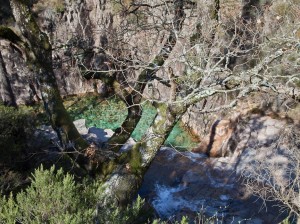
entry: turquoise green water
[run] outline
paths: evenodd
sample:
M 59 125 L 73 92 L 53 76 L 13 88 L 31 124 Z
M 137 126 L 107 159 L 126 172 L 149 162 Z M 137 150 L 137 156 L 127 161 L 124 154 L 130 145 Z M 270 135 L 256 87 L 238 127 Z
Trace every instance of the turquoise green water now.
M 85 118 L 88 127 L 92 127 L 92 126 L 104 129 L 110 129 L 114 130 L 120 126 L 126 117 L 127 111 L 125 104 L 121 101 L 114 98 L 100 102 L 98 102 L 96 97 L 85 97 L 74 103 L 67 108 L 74 120 Z M 182 128 L 178 122 L 173 129 L 168 138 L 165 145 L 172 146 L 178 149 L 189 149 L 195 147 L 198 143 L 188 134 L 189 133 Z M 135 130 L 132 134 L 132 137 L 137 140 L 140 140 L 142 136 L 152 122 L 155 116 L 156 112 L 155 108 L 148 104 L 143 104 L 143 113 L 142 117 L 137 126 Z

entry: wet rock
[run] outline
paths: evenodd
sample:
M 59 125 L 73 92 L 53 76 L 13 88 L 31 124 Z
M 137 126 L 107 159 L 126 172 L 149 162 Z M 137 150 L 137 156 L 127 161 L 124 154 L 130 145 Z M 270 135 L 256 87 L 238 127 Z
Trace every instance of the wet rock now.
M 188 186 L 189 184 L 193 184 L 197 182 L 202 179 L 203 182 L 205 182 L 205 177 L 201 171 L 197 172 L 196 172 L 192 170 L 189 170 L 183 175 L 182 180 L 184 186 Z
M 93 127 L 92 127 L 88 129 L 88 134 L 85 135 L 85 138 L 90 142 L 96 143 L 100 147 L 109 140 L 110 137 L 113 136 L 114 133 L 115 132 L 110 129 L 104 129 Z M 129 138 L 125 144 L 121 147 L 120 151 L 127 151 L 131 149 L 136 142 L 135 141 L 133 138 Z
M 94 127 L 92 127 L 88 129 L 88 134 L 85 136 L 88 141 L 98 143 L 100 146 L 103 143 L 107 142 L 109 138 L 113 135 L 114 132 L 112 130 L 108 129 L 102 129 Z
M 108 141 L 108 139 L 115 133 L 110 129 L 104 129 L 93 127 L 87 128 L 86 125 L 85 119 L 80 119 L 73 122 L 75 126 L 79 132 L 89 143 L 98 145 L 98 147 L 102 147 L 104 143 Z M 43 148 L 52 147 L 49 145 L 53 144 L 57 146 L 59 145 L 59 140 L 58 140 L 56 132 L 53 130 L 51 126 L 43 125 L 39 127 L 38 127 L 33 136 L 35 140 L 35 144 L 34 142 L 36 148 Z M 121 151 L 126 151 L 132 148 L 135 143 L 134 139 L 131 138 L 122 146 Z

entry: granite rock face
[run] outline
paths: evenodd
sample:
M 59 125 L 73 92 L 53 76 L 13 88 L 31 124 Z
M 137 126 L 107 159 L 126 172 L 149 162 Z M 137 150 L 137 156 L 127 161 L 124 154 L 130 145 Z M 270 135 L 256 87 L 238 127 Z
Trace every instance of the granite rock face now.
M 285 119 L 277 119 L 267 115 L 263 116 L 259 114 L 246 114 L 242 116 L 237 116 L 227 120 L 218 120 L 214 122 L 208 135 L 204 137 L 199 146 L 191 151 L 196 152 L 205 153 L 212 157 L 220 157 L 233 154 L 235 150 L 239 152 L 249 147 L 256 148 L 264 147 L 268 146 L 277 141 L 281 133 L 288 125 L 289 120 Z
M 98 80 L 85 80 L 81 76 L 76 65 L 76 55 L 91 54 L 84 59 L 87 65 L 92 65 L 95 69 L 106 70 L 108 57 L 102 50 L 112 49 L 120 47 L 117 34 L 123 33 L 123 24 L 128 25 L 117 12 L 115 6 L 111 1 L 101 0 L 64 0 L 62 5 L 51 5 L 53 1 L 40 0 L 33 6 L 33 10 L 38 16 L 38 22 L 42 30 L 49 36 L 53 49 L 53 64 L 58 85 L 63 96 L 91 92 L 96 92 L 104 95 L 108 91 L 106 86 Z M 276 112 L 284 112 L 286 108 L 291 107 L 291 102 L 283 97 L 277 95 L 265 97 L 261 95 L 251 96 L 248 101 L 231 110 L 222 110 L 221 112 L 203 113 L 226 103 L 237 96 L 229 94 L 228 96 L 213 96 L 198 103 L 189 109 L 182 119 L 185 125 L 201 138 L 205 138 L 211 130 L 212 126 L 216 120 L 231 119 L 229 114 L 237 110 L 249 109 L 256 107 L 263 109 L 267 107 Z M 0 40 L 0 46 L 6 65 L 11 85 L 18 104 L 31 104 L 41 99 L 34 76 L 28 68 L 20 50 L 12 46 L 6 41 Z M 150 36 L 151 32 L 133 35 L 125 30 L 125 34 L 119 37 L 131 45 L 129 55 L 133 49 L 138 50 L 138 56 L 146 65 L 161 47 L 159 41 L 163 36 Z M 176 54 L 191 47 L 190 38 L 197 31 L 195 27 L 198 22 L 193 18 L 187 18 L 187 25 L 183 28 L 180 46 L 176 46 L 172 55 L 172 60 L 166 62 L 166 66 L 172 66 L 176 76 L 181 76 L 187 72 L 185 64 L 176 59 Z M 250 12 L 249 3 L 255 1 L 220 1 L 221 7 L 222 22 L 227 23 L 227 18 L 231 18 L 232 14 L 239 12 L 244 19 L 256 20 L 256 14 Z M 154 80 L 144 91 L 144 97 L 169 98 L 170 89 Z M 213 2 L 199 0 L 196 9 L 203 18 L 208 14 Z M 161 69 L 159 76 L 168 80 L 167 67 Z M 263 20 L 270 25 L 272 21 L 269 13 L 265 12 Z M 273 32 L 276 27 L 270 26 L 266 31 L 267 25 L 264 25 L 262 32 Z M 6 2 L 0 12 L 9 13 L 9 7 Z M 225 149 L 213 148 L 211 153 L 217 155 Z M 261 4 L 256 1 L 254 9 L 263 10 Z M 203 30 L 210 27 L 212 20 L 204 24 Z M 244 61 L 236 61 L 235 64 L 244 63 Z M 212 51 L 220 51 L 224 49 L 212 49 Z M 145 42 L 153 47 L 145 46 Z M 116 52 L 111 51 L 112 55 Z M 240 59 L 245 60 L 244 56 Z
M 104 0 L 97 1 L 93 0 L 72 1 L 66 0 L 60 4 L 56 1 L 49 1 L 41 0 L 33 4 L 32 11 L 38 16 L 37 21 L 42 31 L 47 34 L 52 45 L 53 53 L 53 65 L 57 82 L 61 93 L 64 96 L 68 95 L 81 94 L 89 92 L 100 92 L 104 85 L 99 81 L 88 81 L 82 78 L 78 70 L 74 56 L 83 52 L 74 51 L 75 48 L 83 49 L 96 48 L 100 48 L 106 44 L 104 40 L 109 39 L 113 32 L 113 24 L 114 22 L 110 3 Z M 18 104 L 31 104 L 40 100 L 41 98 L 36 81 L 25 60 L 24 53 L 5 40 L 0 40 L 0 47 L 9 77 L 8 77 Z M 0 12 L 8 12 L 5 16 L 9 18 L 9 6 L 5 4 Z M 3 23 L 10 22 L 7 18 Z

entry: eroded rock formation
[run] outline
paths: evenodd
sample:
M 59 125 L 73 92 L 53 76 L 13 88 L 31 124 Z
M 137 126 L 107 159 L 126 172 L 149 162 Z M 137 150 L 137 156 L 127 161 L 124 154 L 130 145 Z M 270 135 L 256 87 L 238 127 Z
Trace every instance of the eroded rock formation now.
M 211 157 L 222 157 L 226 155 L 231 151 L 230 148 L 230 144 L 229 142 L 232 137 L 234 130 L 234 122 L 230 120 L 218 120 L 213 123 L 213 124 L 211 128 L 210 134 L 203 139 L 198 147 L 191 151 L 196 152 L 205 153 Z

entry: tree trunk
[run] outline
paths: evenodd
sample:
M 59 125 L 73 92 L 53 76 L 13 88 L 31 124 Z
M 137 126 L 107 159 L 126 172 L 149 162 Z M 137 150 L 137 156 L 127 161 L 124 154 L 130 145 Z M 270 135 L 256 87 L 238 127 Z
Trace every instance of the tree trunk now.
M 8 78 L 8 75 L 6 70 L 5 65 L 1 52 L 0 53 L 0 89 L 0 93 L 3 103 L 8 106 L 17 107 L 17 106 L 13 92 L 11 87 L 10 82 Z
M 63 104 L 55 78 L 52 65 L 52 47 L 46 34 L 40 30 L 28 6 L 23 1 L 17 0 L 10 0 L 11 6 L 16 22 L 19 27 L 22 34 L 22 37 L 18 39 L 19 46 L 22 47 L 26 55 L 27 63 L 29 67 L 35 74 L 46 112 L 53 128 L 56 131 L 61 143 L 64 148 L 67 145 L 72 146 L 78 151 L 85 149 L 88 145 L 86 141 L 81 136 L 77 130 Z M 25 41 L 20 45 L 20 39 Z
M 170 102 L 156 103 L 153 105 L 157 108 L 157 113 L 151 125 L 142 139 L 142 140 L 134 145 L 133 149 L 123 154 L 106 166 L 106 175 L 108 177 L 104 185 L 105 187 L 106 201 L 103 202 L 104 206 L 108 203 L 117 203 L 117 205 L 124 206 L 135 196 L 142 182 L 143 177 L 158 151 L 164 143 L 175 125 L 191 105 L 217 93 L 217 90 L 205 89 L 201 91 L 196 91 L 181 102 Z
M 125 144 L 130 137 L 132 133 L 135 129 L 142 115 L 142 109 L 140 105 L 143 96 L 142 95 L 145 88 L 148 82 L 155 79 L 170 87 L 169 83 L 162 82 L 159 78 L 155 76 L 156 73 L 169 57 L 177 42 L 177 37 L 178 33 L 182 30 L 182 25 L 185 18 L 184 7 L 184 1 L 180 0 L 174 0 L 174 12 L 175 12 L 173 20 L 174 27 L 171 30 L 166 42 L 163 46 L 158 54 L 150 64 L 140 73 L 131 93 L 130 93 L 125 97 L 123 97 L 128 109 L 128 114 L 125 120 L 122 124 L 120 128 L 116 129 L 114 134 L 107 143 L 108 148 L 115 152 L 119 151 L 123 144 Z
M 124 144 L 125 144 L 130 137 L 132 133 L 135 129 L 142 115 L 142 108 L 140 104 L 141 102 L 141 96 L 134 96 L 131 94 L 124 100 L 125 102 L 127 107 L 128 113 L 126 118 L 120 127 L 116 129 L 112 137 L 108 140 L 107 144 L 107 148 L 115 152 L 118 152 L 123 145 Z
M 183 105 L 177 106 L 165 104 L 157 105 L 157 114 L 147 132 L 141 141 L 134 146 L 132 150 L 121 156 L 116 162 L 115 169 L 104 184 L 105 188 L 106 201 L 104 202 L 104 206 L 108 203 L 116 203 L 120 206 L 125 206 L 136 194 L 142 182 L 143 177 L 158 151 L 164 143 L 170 133 L 175 125 L 187 109 L 187 107 Z

